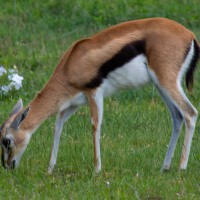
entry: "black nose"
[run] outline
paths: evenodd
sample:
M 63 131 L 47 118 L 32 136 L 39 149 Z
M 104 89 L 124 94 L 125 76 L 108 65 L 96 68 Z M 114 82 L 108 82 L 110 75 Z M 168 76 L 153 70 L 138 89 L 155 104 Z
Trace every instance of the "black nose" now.
M 4 147 L 8 148 L 9 147 L 11 143 L 11 139 L 7 138 L 3 138 L 2 141 L 2 145 L 3 143 Z

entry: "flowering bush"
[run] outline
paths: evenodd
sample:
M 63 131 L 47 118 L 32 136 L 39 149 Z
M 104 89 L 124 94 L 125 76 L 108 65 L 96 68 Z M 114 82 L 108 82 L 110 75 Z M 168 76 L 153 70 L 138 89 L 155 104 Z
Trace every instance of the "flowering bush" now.
M 6 70 L 3 66 L 0 66 L 0 94 L 6 95 L 7 94 L 11 91 L 14 90 L 18 90 L 22 87 L 22 83 L 23 77 L 18 74 L 18 71 L 16 65 L 14 65 L 14 68 Z

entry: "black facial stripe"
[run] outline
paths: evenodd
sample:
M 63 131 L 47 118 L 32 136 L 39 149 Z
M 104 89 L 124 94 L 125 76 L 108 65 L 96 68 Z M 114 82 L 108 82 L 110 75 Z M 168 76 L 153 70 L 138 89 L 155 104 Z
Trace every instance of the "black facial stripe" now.
M 2 147 L 2 151 L 1 154 L 2 152 L 1 157 L 1 162 L 3 167 L 5 167 L 4 154 L 4 149 Z
M 3 127 L 4 127 L 5 122 L 1 125 L 0 130 L 1 133 Z
M 128 62 L 135 57 L 141 54 L 143 54 L 145 55 L 146 44 L 145 40 L 138 40 L 140 41 L 135 41 L 126 45 L 116 54 L 109 60 L 102 64 L 97 75 L 89 82 L 84 86 L 87 88 L 94 88 L 98 86 L 102 83 L 103 79 L 107 77 L 108 74 L 118 68 L 123 66 L 124 64 Z

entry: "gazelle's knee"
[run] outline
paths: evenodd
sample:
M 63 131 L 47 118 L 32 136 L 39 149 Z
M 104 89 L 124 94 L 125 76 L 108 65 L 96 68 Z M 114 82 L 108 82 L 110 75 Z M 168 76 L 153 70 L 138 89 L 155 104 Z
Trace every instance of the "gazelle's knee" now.
M 187 110 L 189 111 L 187 113 L 184 117 L 186 126 L 191 128 L 194 127 L 195 127 L 196 121 L 198 116 L 198 112 L 194 107 Z
M 198 110 L 197 112 L 196 108 L 193 107 L 191 114 L 191 117 L 196 118 L 197 118 L 198 114 Z
M 196 123 L 196 121 L 198 116 L 198 112 L 195 108 L 194 110 L 194 113 L 192 117 L 192 124 L 195 125 Z

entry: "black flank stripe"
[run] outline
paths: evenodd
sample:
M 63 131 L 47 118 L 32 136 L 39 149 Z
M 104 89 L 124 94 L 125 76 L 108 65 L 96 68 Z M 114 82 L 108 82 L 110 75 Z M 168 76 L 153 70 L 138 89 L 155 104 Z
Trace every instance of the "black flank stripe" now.
M 146 45 L 145 40 L 138 40 L 140 41 L 135 41 L 126 45 L 115 55 L 109 60 L 102 64 L 97 75 L 89 82 L 84 86 L 87 88 L 93 88 L 97 87 L 102 83 L 104 78 L 106 78 L 108 74 L 118 68 L 123 66 L 124 64 L 129 62 L 132 59 L 137 56 L 141 54 L 145 54 L 145 47 Z

